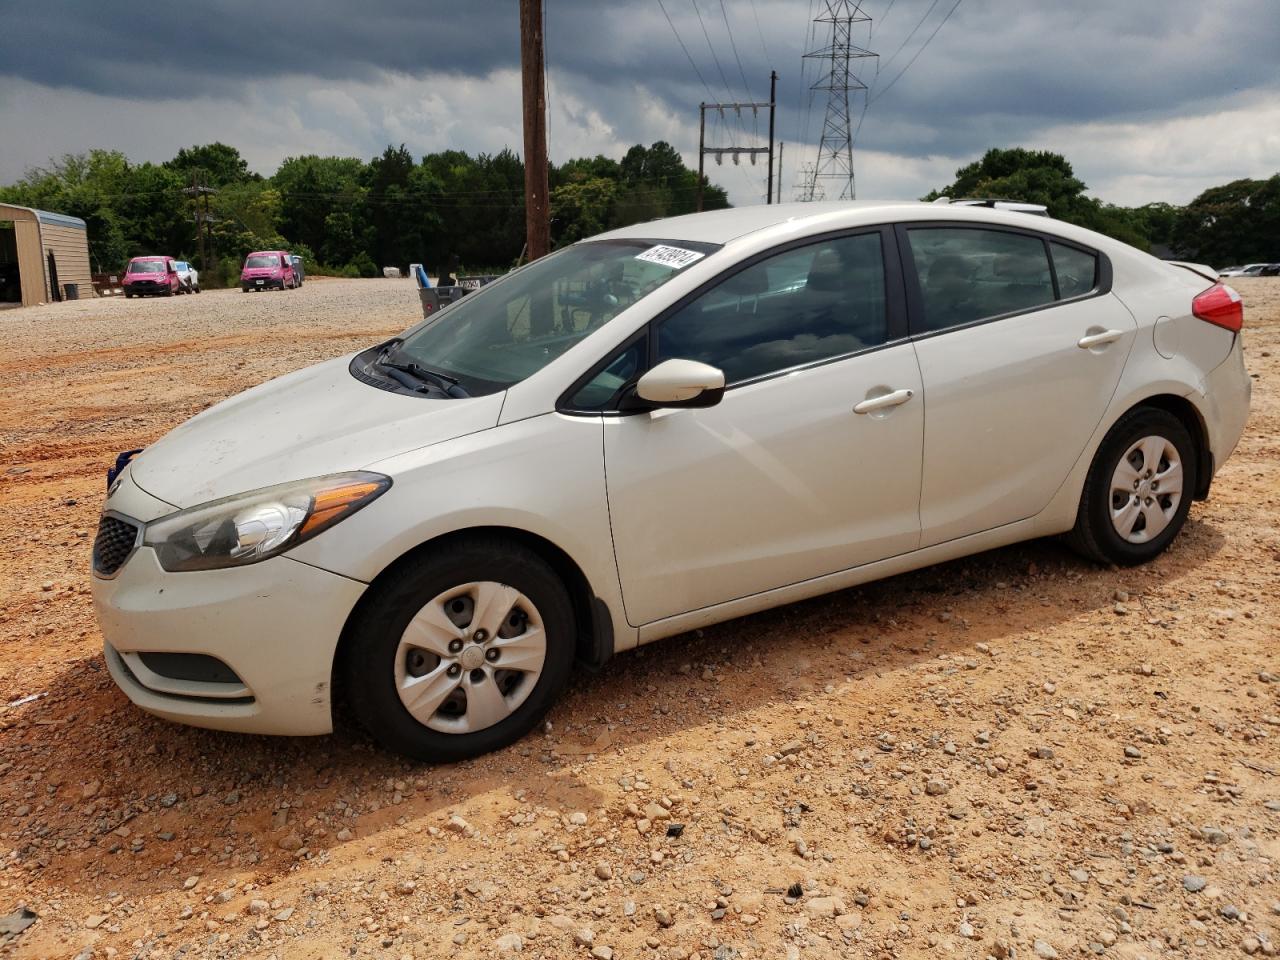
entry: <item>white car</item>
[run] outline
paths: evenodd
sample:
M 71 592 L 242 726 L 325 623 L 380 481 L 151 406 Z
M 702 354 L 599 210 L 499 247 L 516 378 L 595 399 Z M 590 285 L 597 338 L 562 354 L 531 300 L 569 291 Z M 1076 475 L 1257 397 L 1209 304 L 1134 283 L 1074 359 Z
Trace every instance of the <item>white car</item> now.
M 93 590 L 111 676 L 140 708 L 176 721 L 255 734 L 326 734 L 339 696 L 382 745 L 420 759 L 453 760 L 503 746 L 533 728 L 567 683 L 572 667 L 704 625 L 1030 538 L 1062 534 L 1099 562 L 1138 564 L 1165 550 L 1240 438 L 1251 398 L 1241 350 L 1242 303 L 1234 291 L 1191 267 L 1165 264 L 1122 243 L 1065 223 L 981 207 L 843 203 L 746 207 L 639 224 L 572 245 L 481 288 L 391 341 L 272 380 L 201 413 L 137 456 L 112 482 L 94 547 Z
M 1263 269 L 1270 265 L 1267 263 L 1254 263 L 1241 266 L 1234 266 L 1223 269 L 1219 273 L 1219 277 L 1225 277 L 1256 276 L 1260 275 Z
M 175 261 L 175 267 L 177 271 L 179 282 L 179 292 L 183 292 L 188 294 L 201 292 L 199 282 L 199 272 L 187 261 Z

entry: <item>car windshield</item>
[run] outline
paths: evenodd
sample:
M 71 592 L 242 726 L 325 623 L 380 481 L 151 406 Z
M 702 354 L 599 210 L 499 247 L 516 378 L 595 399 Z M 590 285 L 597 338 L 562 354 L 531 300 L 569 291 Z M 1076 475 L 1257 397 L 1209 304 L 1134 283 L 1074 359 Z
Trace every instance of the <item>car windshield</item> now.
M 718 247 L 709 244 L 627 239 L 578 243 L 534 262 L 497 281 L 463 297 L 439 315 L 439 319 L 409 333 L 399 346 L 397 357 L 456 379 L 473 396 L 504 389 L 534 374 L 597 329 Z
M 276 256 L 272 255 L 261 254 L 248 257 L 245 264 L 246 268 L 259 268 L 272 267 L 278 265 L 278 260 Z
M 153 260 L 142 260 L 131 262 L 129 272 L 134 273 L 158 273 L 165 272 L 165 265 L 163 261 Z

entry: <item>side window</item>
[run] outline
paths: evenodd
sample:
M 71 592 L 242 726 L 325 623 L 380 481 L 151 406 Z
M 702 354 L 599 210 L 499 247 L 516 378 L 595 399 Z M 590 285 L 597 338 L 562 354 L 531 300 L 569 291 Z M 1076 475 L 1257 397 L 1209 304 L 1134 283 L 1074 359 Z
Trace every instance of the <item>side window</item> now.
M 923 332 L 937 331 L 983 319 L 1052 303 L 1055 299 L 1052 277 L 1044 243 L 1039 237 L 1000 231 L 970 228 L 930 228 L 908 228 L 909 242 L 922 294 Z
M 642 338 L 624 348 L 570 398 L 570 406 L 578 411 L 603 410 L 611 407 L 623 389 L 634 379 L 647 357 L 647 337 Z
M 1058 243 L 1050 242 L 1059 288 L 1060 299 L 1067 299 L 1087 294 L 1097 285 L 1097 258 L 1094 254 Z
M 884 260 L 879 232 L 828 240 L 780 253 L 737 272 L 663 321 L 657 332 L 657 361 L 679 358 L 701 361 L 724 371 L 727 385 L 883 344 L 888 338 Z

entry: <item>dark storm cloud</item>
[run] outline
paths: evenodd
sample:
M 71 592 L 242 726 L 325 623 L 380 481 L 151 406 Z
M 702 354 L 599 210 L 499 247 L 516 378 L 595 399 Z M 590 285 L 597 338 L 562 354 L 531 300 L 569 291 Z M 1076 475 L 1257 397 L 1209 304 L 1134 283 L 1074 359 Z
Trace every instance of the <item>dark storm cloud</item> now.
M 328 81 L 368 80 L 382 72 L 484 76 L 495 69 L 518 66 L 518 21 L 515 1 L 462 3 L 391 0 L 284 2 L 233 0 L 189 10 L 168 3 L 49 0 L 36 4 L 5 1 L 0 4 L 0 73 L 105 95 L 144 96 L 166 89 L 221 97 L 281 75 L 304 74 Z M 1026 0 L 966 0 L 920 58 L 873 109 L 947 127 L 983 115 L 1061 120 L 1169 113 L 1192 101 L 1223 97 L 1245 88 L 1276 85 L 1280 27 L 1273 0 L 1223 0 L 1207 5 L 1189 0 L 1079 0 L 1069 3 L 1039 3 Z M 553 68 L 605 86 L 639 82 L 680 101 L 742 96 L 742 80 L 717 0 L 701 0 L 696 9 L 690 0 L 667 0 L 666 7 L 709 88 L 699 83 L 655 0 L 626 3 L 547 0 L 548 56 Z M 767 88 L 766 43 L 781 74 L 783 106 L 795 95 L 809 5 L 800 0 L 726 0 L 737 52 L 757 97 Z M 876 27 L 870 46 L 881 54 L 881 87 L 902 68 L 951 5 L 951 0 L 897 0 L 880 22 L 884 1 L 864 3 Z M 934 10 L 902 54 L 886 61 L 931 5 Z
M 871 88 L 871 103 L 860 130 L 859 148 L 912 158 L 972 156 L 988 146 L 1032 142 L 1043 131 L 1091 122 L 1148 124 L 1261 101 L 1280 92 L 1280 21 L 1274 0 L 963 0 L 916 60 L 912 60 L 954 4 L 949 0 L 866 0 L 874 29 L 855 25 L 855 40 L 880 53 L 878 77 L 872 59 L 857 62 Z M 463 3 L 434 0 L 253 0 L 232 0 L 191 9 L 169 3 L 90 0 L 0 1 L 0 108 L 6 76 L 62 91 L 63 98 L 93 93 L 115 104 L 178 97 L 265 110 L 310 83 L 336 92 L 363 84 L 359 104 L 369 121 L 348 126 L 350 147 L 372 151 L 403 129 L 389 126 L 371 89 L 402 90 L 395 77 L 422 78 L 418 87 L 450 104 L 465 101 L 465 85 L 519 66 L 517 0 Z M 802 75 L 800 55 L 810 44 L 825 45 L 827 36 L 808 37 L 808 16 L 826 0 L 662 0 L 675 25 L 674 33 L 658 1 L 545 0 L 552 104 L 600 118 L 619 140 L 640 139 L 657 114 L 680 121 L 687 155 L 695 144 L 698 101 L 766 98 L 770 67 L 780 71 L 778 131 L 794 166 L 798 141 L 812 144 L 820 134 L 825 93 L 811 99 L 804 87 L 815 78 L 813 62 Z M 511 104 L 478 102 L 472 95 L 467 113 L 444 135 L 464 149 L 485 141 L 478 131 Z M 333 117 L 319 118 L 293 103 L 303 120 L 340 135 Z M 222 128 L 209 134 L 236 141 L 234 132 Z M 856 95 L 851 104 L 856 121 L 863 103 Z

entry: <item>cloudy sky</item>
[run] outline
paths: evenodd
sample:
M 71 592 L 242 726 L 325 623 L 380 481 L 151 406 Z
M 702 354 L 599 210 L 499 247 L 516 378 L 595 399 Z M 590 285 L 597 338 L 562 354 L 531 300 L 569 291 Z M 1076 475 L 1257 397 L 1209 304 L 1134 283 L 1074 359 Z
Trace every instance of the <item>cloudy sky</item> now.
M 0 184 L 55 156 L 97 146 L 124 150 L 133 160 L 167 160 L 181 146 L 221 139 L 238 147 L 254 169 L 269 174 L 285 156 L 309 153 L 372 156 L 388 143 L 404 143 L 416 154 L 443 148 L 490 151 L 521 147 L 517 0 L 227 1 L 204 5 L 119 3 L 112 0 L 0 0 Z M 854 151 L 860 199 L 914 197 L 949 181 L 955 168 L 990 147 L 1019 145 L 1063 151 L 1094 194 L 1116 203 L 1186 202 L 1207 185 L 1280 171 L 1280 18 L 1275 0 L 1168 0 L 863 0 L 872 22 L 855 26 L 855 39 L 881 56 L 854 63 L 871 89 L 869 108 L 855 95 L 851 110 L 861 123 Z M 779 71 L 778 136 L 783 142 L 783 196 L 790 198 L 800 162 L 814 160 L 827 94 L 809 95 L 815 65 L 802 66 L 801 53 L 829 41 L 823 24 L 815 37 L 809 20 L 828 0 L 546 0 L 550 149 L 554 161 L 597 152 L 619 157 L 630 144 L 666 138 L 696 164 L 699 101 L 767 99 L 769 69 Z M 764 170 L 744 164 L 709 170 L 737 204 L 759 201 Z M 714 122 L 707 139 L 714 144 L 766 135 L 767 121 L 747 115 Z

